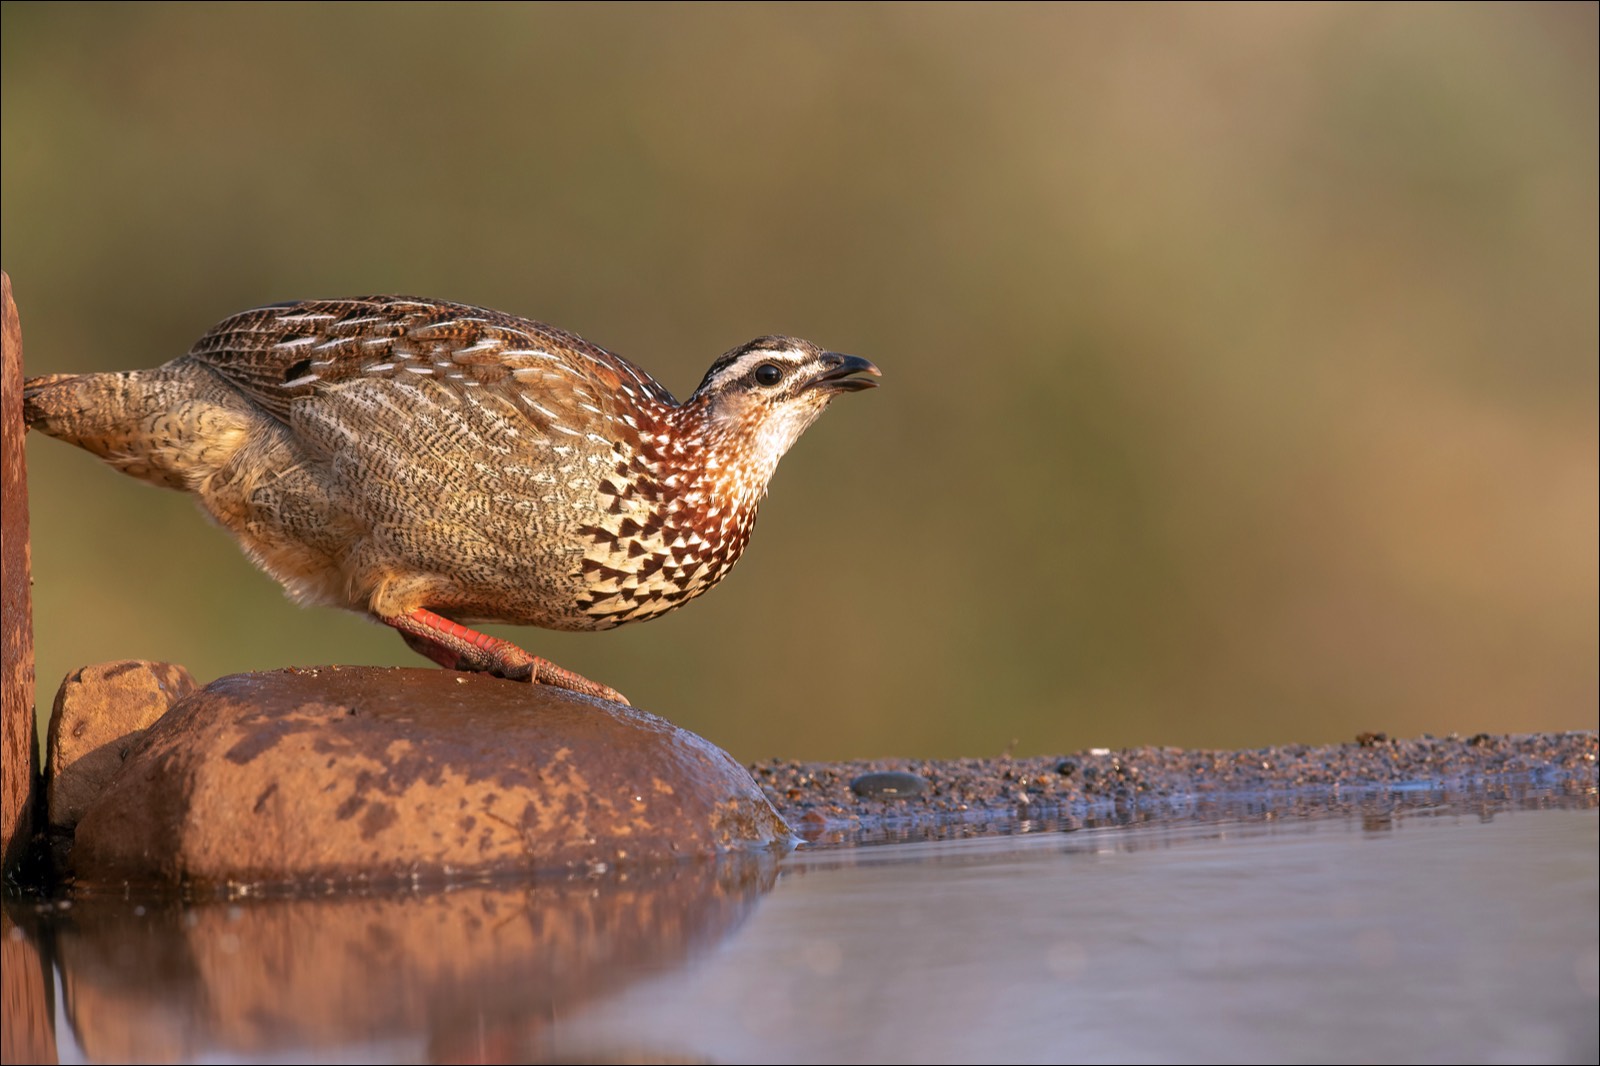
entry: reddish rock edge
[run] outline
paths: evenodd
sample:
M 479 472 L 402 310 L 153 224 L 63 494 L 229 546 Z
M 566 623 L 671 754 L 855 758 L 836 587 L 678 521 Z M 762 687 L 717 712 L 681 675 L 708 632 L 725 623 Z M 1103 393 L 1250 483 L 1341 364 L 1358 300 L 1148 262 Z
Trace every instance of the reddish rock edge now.
M 34 670 L 27 494 L 21 397 L 23 376 L 21 334 L 9 276 L 0 271 L 0 331 L 3 335 L 3 356 L 0 360 L 0 657 L 0 803 L 0 860 L 9 875 L 28 851 L 34 823 L 34 793 L 39 769 L 38 746 L 33 702 Z
M 790 846 L 793 836 L 742 766 L 712 744 L 646 712 L 539 686 L 439 670 L 327 667 L 227 676 L 179 702 L 135 743 L 122 770 L 83 813 L 71 851 L 71 869 L 82 884 L 164 883 L 204 889 L 243 884 L 324 882 L 371 883 L 457 878 L 515 871 L 590 869 L 748 848 Z

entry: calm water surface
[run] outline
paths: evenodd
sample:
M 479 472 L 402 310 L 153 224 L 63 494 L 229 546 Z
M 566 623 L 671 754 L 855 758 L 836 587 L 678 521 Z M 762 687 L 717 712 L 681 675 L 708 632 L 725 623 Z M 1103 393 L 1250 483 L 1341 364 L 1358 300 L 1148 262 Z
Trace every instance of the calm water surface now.
M 1301 819 L 1254 824 L 1106 829 L 802 853 L 783 859 L 680 868 L 650 876 L 310 900 L 238 900 L 190 907 L 91 898 L 7 924 L 5 979 L 9 1062 L 29 1028 L 20 982 L 32 971 L 45 976 L 38 1048 L 64 1061 L 1111 1062 L 1596 1062 L 1600 817 L 1593 808 Z

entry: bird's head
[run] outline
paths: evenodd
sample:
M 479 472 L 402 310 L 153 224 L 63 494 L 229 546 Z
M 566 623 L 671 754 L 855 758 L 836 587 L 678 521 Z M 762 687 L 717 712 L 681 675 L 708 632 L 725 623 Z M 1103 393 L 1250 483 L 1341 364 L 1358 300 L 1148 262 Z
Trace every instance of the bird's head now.
M 824 350 L 807 341 L 791 337 L 767 335 L 725 353 L 715 361 L 686 405 L 701 407 L 706 434 L 717 443 L 739 442 L 739 450 L 748 449 L 748 458 L 766 480 L 781 457 L 839 394 L 876 387 L 879 369 L 867 359 Z

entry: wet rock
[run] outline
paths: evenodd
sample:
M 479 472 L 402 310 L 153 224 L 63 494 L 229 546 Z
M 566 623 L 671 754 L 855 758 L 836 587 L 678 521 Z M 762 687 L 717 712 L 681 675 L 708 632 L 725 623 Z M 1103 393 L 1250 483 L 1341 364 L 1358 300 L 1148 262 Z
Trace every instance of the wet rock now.
M 856 777 L 850 783 L 850 789 L 858 796 L 868 799 L 908 798 L 919 795 L 927 789 L 929 783 L 922 777 L 914 773 L 889 771 L 864 774 Z
M 107 790 L 90 805 L 78 827 L 71 866 L 84 883 L 160 881 L 207 889 L 234 883 L 329 882 L 379 884 L 544 869 L 590 868 L 791 843 L 791 833 L 743 768 L 717 747 L 646 712 L 543 687 L 435 669 L 326 668 L 228 676 L 183 701 L 151 728 Z
M 132 660 L 87 665 L 68 675 L 57 692 L 48 732 L 48 812 L 51 828 L 68 832 L 77 824 L 90 802 L 101 794 L 147 728 L 168 711 L 170 707 L 199 686 L 185 668 L 174 664 Z

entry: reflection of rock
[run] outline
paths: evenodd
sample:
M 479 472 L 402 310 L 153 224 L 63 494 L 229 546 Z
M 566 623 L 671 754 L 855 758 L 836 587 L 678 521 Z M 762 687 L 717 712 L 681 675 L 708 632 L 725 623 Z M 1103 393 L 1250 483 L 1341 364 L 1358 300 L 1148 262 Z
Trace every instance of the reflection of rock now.
M 34 937 L 13 922 L 9 904 L 0 914 L 0 1063 L 56 1063 L 58 1059 L 50 976 Z
M 62 919 L 56 945 L 69 1019 L 88 1058 L 95 1061 L 154 1061 L 345 1044 L 421 1040 L 446 1059 L 474 1061 L 472 1048 L 506 1048 L 513 1057 L 535 1057 L 553 1018 L 586 1000 L 676 965 L 730 933 L 776 880 L 776 855 L 762 853 L 665 864 L 600 878 L 538 879 L 513 886 L 475 885 L 423 893 L 405 891 L 310 898 L 221 902 L 184 906 L 83 896 Z
M 231 676 L 182 701 L 148 730 L 121 772 L 83 814 L 71 860 L 80 882 L 163 881 L 197 885 L 318 880 L 377 883 L 518 870 L 606 866 L 790 843 L 788 830 L 744 769 L 717 747 L 650 714 L 548 688 L 444 671 L 333 667 Z
M 173 664 L 130 660 L 90 665 L 68 674 L 57 693 L 48 733 L 48 810 L 51 827 L 69 831 L 118 771 L 142 733 L 180 699 L 198 687 L 187 669 Z

